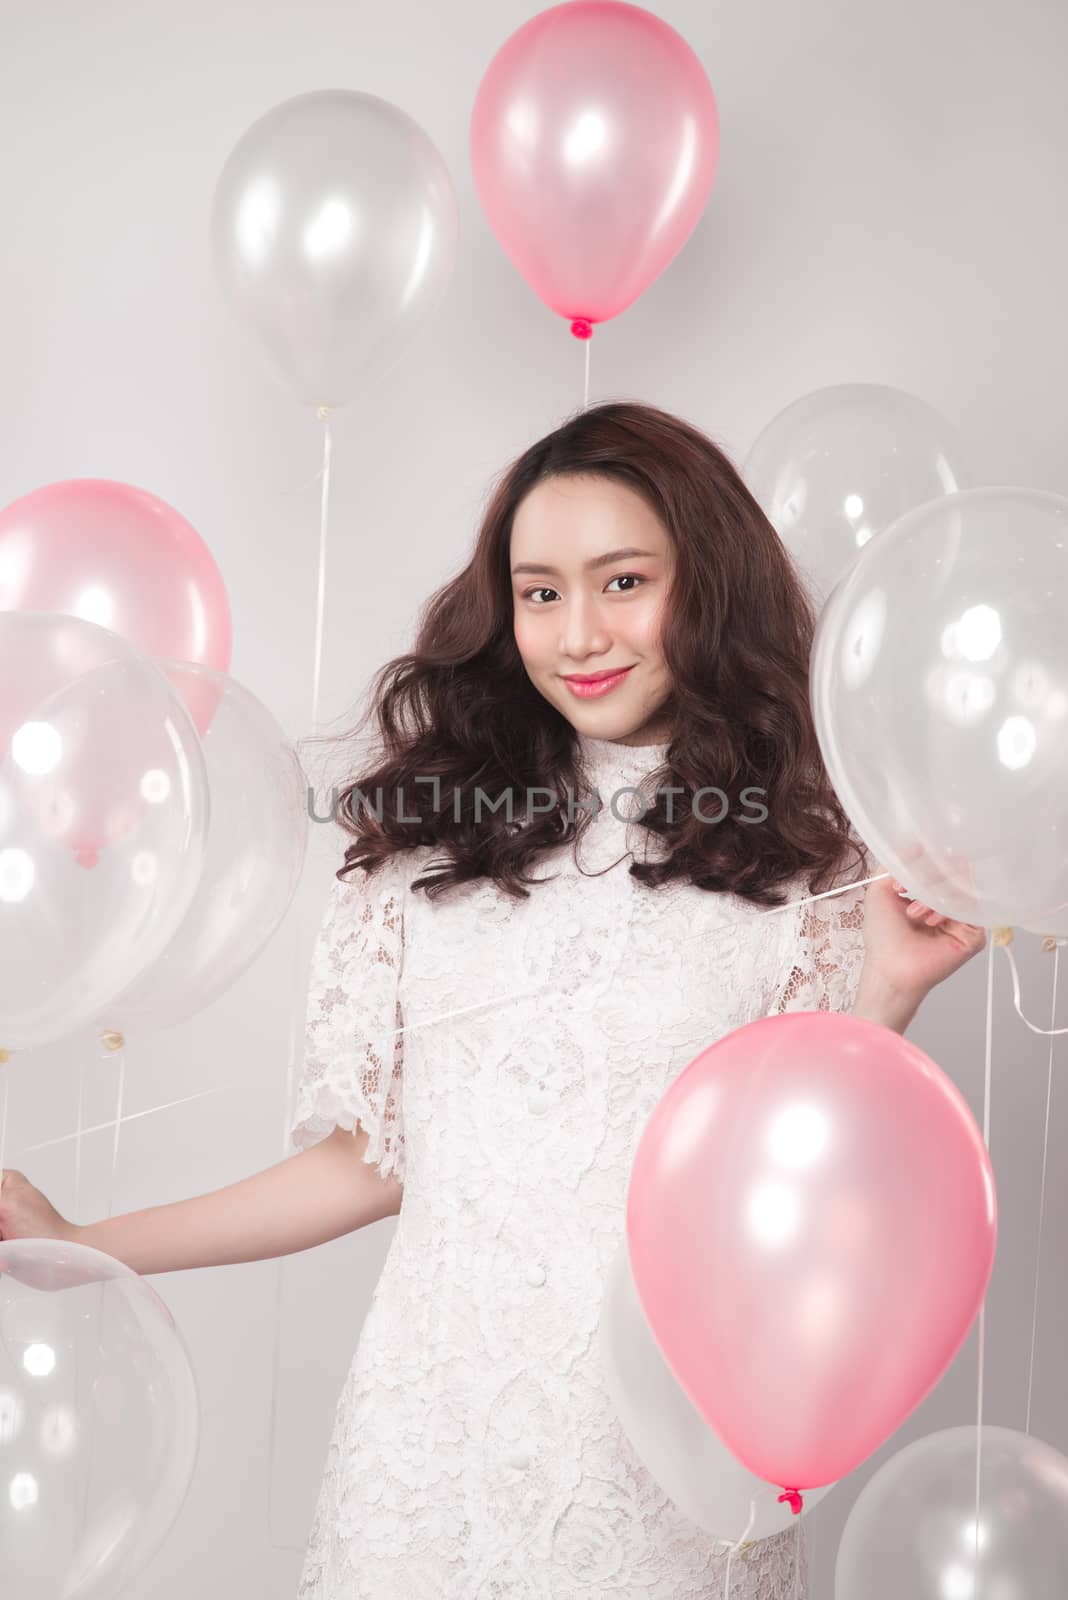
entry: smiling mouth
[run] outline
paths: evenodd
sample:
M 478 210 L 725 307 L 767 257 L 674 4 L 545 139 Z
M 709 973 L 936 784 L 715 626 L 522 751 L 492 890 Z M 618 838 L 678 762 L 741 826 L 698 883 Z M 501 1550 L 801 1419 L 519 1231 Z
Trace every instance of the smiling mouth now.
M 615 669 L 611 669 L 591 675 L 562 675 L 566 681 L 581 684 L 596 683 L 612 677 L 616 677 L 632 669 L 633 663 L 631 666 Z

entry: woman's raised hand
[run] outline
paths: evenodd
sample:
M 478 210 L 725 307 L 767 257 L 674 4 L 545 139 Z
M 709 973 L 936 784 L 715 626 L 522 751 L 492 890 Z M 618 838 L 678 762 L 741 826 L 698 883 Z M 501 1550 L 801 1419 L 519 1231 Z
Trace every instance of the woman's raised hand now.
M 0 1240 L 31 1238 L 47 1238 L 75 1242 L 79 1228 L 62 1216 L 39 1190 L 17 1169 L 5 1169 L 0 1180 Z

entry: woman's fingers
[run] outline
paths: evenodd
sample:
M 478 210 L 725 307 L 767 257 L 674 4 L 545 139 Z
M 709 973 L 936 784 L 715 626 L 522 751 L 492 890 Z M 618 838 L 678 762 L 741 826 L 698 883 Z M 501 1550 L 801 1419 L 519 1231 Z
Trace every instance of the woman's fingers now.
M 948 920 L 945 916 L 934 911 L 922 902 L 914 899 L 906 909 L 906 914 L 914 921 L 923 920 L 928 926 L 935 927 Z M 902 898 L 911 899 L 909 892 L 896 880 L 891 878 L 890 883 L 893 890 Z
M 895 879 L 890 878 L 891 887 L 901 897 L 911 902 L 906 909 L 906 914 L 915 921 L 922 919 L 927 925 L 933 927 L 953 923 L 954 919 L 934 911 L 922 902 L 912 901 L 909 891 Z M 982 936 L 984 945 L 987 931 L 984 925 L 975 925 L 957 922 L 953 924 L 973 936 Z
M 905 913 L 915 921 L 923 920 L 929 926 L 934 927 L 948 920 L 945 916 L 934 911 L 928 906 L 917 900 L 912 900 Z M 910 898 L 908 891 L 895 880 L 891 879 L 891 884 L 898 895 L 906 899 Z

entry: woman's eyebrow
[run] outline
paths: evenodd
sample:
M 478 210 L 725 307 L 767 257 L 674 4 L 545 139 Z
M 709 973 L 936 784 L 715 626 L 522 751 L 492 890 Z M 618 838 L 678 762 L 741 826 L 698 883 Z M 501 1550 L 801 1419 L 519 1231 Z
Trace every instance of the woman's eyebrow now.
M 616 562 L 620 560 L 638 557 L 658 557 L 660 553 L 633 547 L 626 547 L 603 554 L 584 563 L 584 570 L 593 570 Z M 516 565 L 510 570 L 513 576 L 524 573 L 544 573 L 560 576 L 559 570 L 548 564 L 539 564 L 527 562 Z

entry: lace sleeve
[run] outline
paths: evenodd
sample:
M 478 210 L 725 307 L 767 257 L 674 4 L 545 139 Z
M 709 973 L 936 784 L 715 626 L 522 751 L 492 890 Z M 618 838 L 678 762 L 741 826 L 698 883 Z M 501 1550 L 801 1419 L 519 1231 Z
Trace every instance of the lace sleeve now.
M 307 1003 L 304 1057 L 291 1128 L 291 1140 L 299 1150 L 314 1146 L 337 1126 L 354 1131 L 357 1122 L 369 1133 L 363 1160 L 378 1165 L 382 1175 L 404 1180 L 404 1138 L 402 1104 L 403 1037 L 398 988 L 403 946 L 404 868 L 406 857 L 398 852 L 370 876 L 361 869 L 348 880 L 335 879 L 312 957 Z
M 849 1013 L 855 1002 L 864 956 L 864 903 L 866 891 L 864 887 L 850 887 L 824 899 L 801 905 L 797 913 L 796 935 L 791 968 L 775 997 L 771 1012 L 822 1010 Z

